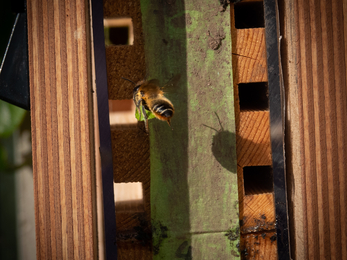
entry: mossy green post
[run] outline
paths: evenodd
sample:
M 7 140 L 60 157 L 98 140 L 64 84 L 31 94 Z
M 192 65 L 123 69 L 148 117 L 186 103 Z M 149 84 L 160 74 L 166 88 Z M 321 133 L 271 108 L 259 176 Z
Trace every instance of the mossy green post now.
M 175 114 L 172 120 L 172 130 L 165 122 L 154 119 L 150 120 L 151 186 L 151 207 L 153 234 L 153 249 L 154 259 L 239 259 L 239 249 L 238 190 L 237 186 L 235 136 L 234 102 L 232 77 L 230 21 L 230 6 L 223 12 L 218 0 L 187 1 L 177 0 L 141 0 L 141 4 L 148 79 L 158 78 L 164 86 L 168 82 L 175 84 L 164 88 L 166 95 L 175 106 Z

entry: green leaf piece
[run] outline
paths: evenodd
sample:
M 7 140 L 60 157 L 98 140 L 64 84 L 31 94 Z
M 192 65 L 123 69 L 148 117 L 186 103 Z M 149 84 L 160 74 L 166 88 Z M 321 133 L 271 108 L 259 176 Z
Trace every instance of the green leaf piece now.
M 135 116 L 138 121 L 144 121 L 144 117 L 142 113 L 141 112 L 141 117 L 140 119 L 140 114 L 139 114 L 137 109 L 136 108 Z M 147 117 L 148 119 L 152 119 L 156 117 L 155 116 L 151 111 L 146 110 Z

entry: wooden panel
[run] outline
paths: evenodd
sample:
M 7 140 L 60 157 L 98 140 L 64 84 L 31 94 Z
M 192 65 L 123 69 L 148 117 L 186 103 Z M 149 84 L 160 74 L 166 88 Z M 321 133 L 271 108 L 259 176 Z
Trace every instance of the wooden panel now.
M 231 48 L 229 6 L 225 12 L 219 12 L 220 8 L 219 2 L 201 1 L 197 4 L 193 1 L 177 1 L 173 4 L 168 2 L 143 0 L 141 3 L 145 40 L 146 62 L 149 75 L 164 82 L 176 75 L 182 76 L 173 89 L 166 94 L 175 106 L 175 115 L 172 120 L 172 131 L 165 122 L 150 119 L 151 181 L 151 194 L 154 259 L 234 259 L 238 257 L 236 245 L 238 241 L 238 215 L 235 135 L 231 58 Z M 225 235 L 231 230 L 235 231 L 235 240 Z
M 144 42 L 142 30 L 142 24 L 140 4 L 139 0 L 124 1 L 120 0 L 115 1 L 113 0 L 104 0 L 104 17 L 107 18 L 128 17 L 132 18 L 134 33 L 134 41 L 133 45 L 128 45 L 106 46 L 107 71 L 109 91 L 109 99 L 113 100 L 126 99 L 132 99 L 134 85 L 122 78 L 122 77 L 127 78 L 135 82 L 144 79 L 146 75 L 144 48 Z
M 142 260 L 152 260 L 152 257 L 151 248 L 149 248 L 140 244 L 136 244 L 134 247 L 134 243 L 118 243 L 117 251 L 118 253 L 118 259 L 127 260 L 141 259 Z
M 33 168 L 35 199 L 37 250 L 37 259 L 96 259 L 96 225 L 94 195 L 94 177 L 93 162 L 94 158 L 91 137 L 92 122 L 91 117 L 91 87 L 88 74 L 89 60 L 88 35 L 89 22 L 86 18 L 89 12 L 87 2 L 83 0 L 49 1 L 34 0 L 28 2 L 28 31 L 32 134 Z
M 236 84 L 240 83 L 261 82 L 267 82 L 267 64 L 266 60 L 265 37 L 265 28 L 255 28 L 253 29 L 235 29 L 232 40 L 234 42 L 235 46 L 232 51 L 234 62 L 236 63 L 234 67 L 234 80 Z
M 242 259 L 249 260 L 247 259 L 258 260 L 262 259 L 271 260 L 277 260 L 277 254 L 275 253 L 277 249 L 277 239 L 275 231 L 265 231 L 263 232 L 254 233 L 242 235 L 242 239 L 241 250 Z
M 294 208 L 292 214 L 293 249 L 296 259 L 347 259 L 347 230 L 346 226 L 347 190 L 346 174 L 347 141 L 344 133 L 347 126 L 346 80 L 345 39 L 344 31 L 346 22 L 344 11 L 344 4 L 343 0 L 323 1 L 308 1 L 296 0 L 284 6 L 283 12 L 286 31 L 285 36 L 288 40 L 288 44 L 293 43 L 296 49 L 286 48 L 287 58 L 284 63 L 287 74 L 285 78 L 290 96 L 288 101 L 289 127 L 288 132 L 294 133 L 288 141 L 288 155 L 291 165 L 288 172 L 293 188 L 291 189 Z M 299 75 L 295 80 L 287 75 Z M 297 67 L 291 66 L 292 61 Z M 297 33 L 292 33 L 297 29 Z

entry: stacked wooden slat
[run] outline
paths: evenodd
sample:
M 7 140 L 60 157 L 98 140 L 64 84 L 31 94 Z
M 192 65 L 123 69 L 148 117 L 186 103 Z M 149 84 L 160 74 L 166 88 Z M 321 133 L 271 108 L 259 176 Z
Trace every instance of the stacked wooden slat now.
M 275 220 L 274 197 L 272 185 L 272 176 L 271 167 L 272 163 L 270 137 L 270 131 L 268 100 L 260 100 L 255 99 L 252 108 L 245 107 L 241 104 L 247 102 L 247 98 L 251 98 L 253 92 L 259 92 L 257 88 L 261 87 L 266 90 L 263 96 L 267 96 L 267 69 L 265 39 L 265 28 L 246 28 L 238 29 L 235 25 L 235 16 L 240 8 L 252 8 L 252 3 L 259 4 L 260 1 L 244 1 L 235 5 L 231 12 L 233 56 L 233 68 L 235 103 L 235 110 L 237 141 L 237 152 L 239 197 L 241 241 L 240 250 L 244 259 L 277 259 L 277 248 L 275 228 Z M 250 90 L 246 95 L 239 95 L 245 86 Z M 260 109 L 257 109 L 257 102 L 261 102 Z M 249 172 L 256 175 L 248 176 Z M 258 12 L 262 13 L 261 8 Z
M 131 259 L 152 259 L 152 243 L 150 209 L 150 172 L 149 149 L 149 140 L 148 136 L 144 131 L 144 125 L 131 124 L 129 125 L 113 125 L 111 128 L 111 135 L 113 154 L 114 183 L 127 183 L 138 182 L 142 183 L 143 195 L 143 201 L 116 203 L 116 223 L 117 231 L 116 240 L 119 260 Z M 135 0 L 127 1 L 112 1 L 104 0 L 104 18 L 121 18 L 126 17 L 132 19 L 134 31 L 134 41 L 133 45 L 122 45 L 106 46 L 106 54 L 109 95 L 109 100 L 127 100 L 132 99 L 134 85 L 122 78 L 127 78 L 135 82 L 144 79 L 146 72 L 144 53 L 140 1 Z

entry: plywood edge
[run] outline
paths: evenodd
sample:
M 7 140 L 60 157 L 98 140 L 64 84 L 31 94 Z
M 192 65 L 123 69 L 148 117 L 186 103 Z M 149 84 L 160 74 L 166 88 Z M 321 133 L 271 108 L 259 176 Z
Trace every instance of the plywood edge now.
M 37 0 L 28 2 L 28 36 L 31 107 L 32 123 L 33 173 L 34 180 L 36 225 L 37 257 L 41 259 L 70 259 L 74 257 L 82 259 L 96 259 L 97 255 L 96 234 L 94 153 L 92 128 L 91 83 L 88 73 L 90 64 L 88 58 L 91 47 L 87 44 L 89 33 L 88 8 L 88 2 L 83 0 L 54 2 L 54 5 L 49 5 L 44 1 Z

